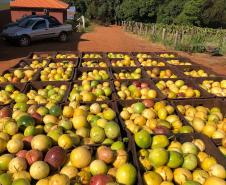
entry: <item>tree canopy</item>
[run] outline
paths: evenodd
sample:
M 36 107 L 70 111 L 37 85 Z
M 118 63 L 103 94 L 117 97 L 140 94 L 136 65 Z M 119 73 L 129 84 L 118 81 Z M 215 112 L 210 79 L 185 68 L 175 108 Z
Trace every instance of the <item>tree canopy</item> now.
M 100 21 L 104 23 L 111 23 L 117 20 L 139 21 L 140 22 L 153 23 L 157 22 L 158 23 L 172 24 L 193 25 L 207 27 L 226 27 L 226 0 L 65 0 L 67 1 L 74 2 L 77 8 L 77 11 L 82 14 L 85 14 L 88 18 L 93 19 Z

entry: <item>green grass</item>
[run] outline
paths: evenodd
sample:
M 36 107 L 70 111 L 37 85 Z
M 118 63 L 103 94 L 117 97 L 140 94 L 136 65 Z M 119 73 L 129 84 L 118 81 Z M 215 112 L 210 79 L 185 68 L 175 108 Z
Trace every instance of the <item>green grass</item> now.
M 0 2 L 0 10 L 5 10 L 10 8 L 9 3 L 7 3 L 1 4 Z

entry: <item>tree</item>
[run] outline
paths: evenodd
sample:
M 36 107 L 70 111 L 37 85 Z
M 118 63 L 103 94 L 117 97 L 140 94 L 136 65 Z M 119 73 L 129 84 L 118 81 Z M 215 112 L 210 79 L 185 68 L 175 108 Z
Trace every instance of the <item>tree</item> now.
M 175 22 L 175 18 L 180 14 L 183 9 L 184 6 L 187 0 L 167 0 L 159 7 L 157 15 L 157 21 L 158 23 L 171 24 Z
M 180 24 L 188 25 L 192 25 L 201 26 L 201 14 L 203 11 L 203 6 L 206 0 L 189 0 L 191 1 L 187 1 L 184 6 L 182 12 L 178 16 L 175 21 L 175 23 Z

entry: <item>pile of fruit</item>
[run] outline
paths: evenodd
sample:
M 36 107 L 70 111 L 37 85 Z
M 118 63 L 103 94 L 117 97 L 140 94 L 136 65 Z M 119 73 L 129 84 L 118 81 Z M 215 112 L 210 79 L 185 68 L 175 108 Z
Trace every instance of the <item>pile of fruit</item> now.
M 201 96 L 201 92 L 197 89 L 195 89 L 191 86 L 186 85 L 184 81 L 182 80 L 178 80 L 174 81 L 170 80 L 165 81 L 161 80 L 157 82 L 156 85 L 161 91 L 164 94 L 169 98 L 171 99 L 178 98 L 199 98 Z
M 141 64 L 141 65 L 145 67 L 145 66 L 149 67 L 154 66 L 166 66 L 166 65 L 163 61 L 154 59 L 147 59 L 139 58 L 138 60 Z
M 174 74 L 172 70 L 165 68 L 161 68 L 155 67 L 149 70 L 146 70 L 147 74 L 152 78 L 177 78 L 177 75 Z
M 10 84 L 7 84 L 5 87 L 1 88 L 0 93 L 0 105 L 5 105 L 11 103 L 20 92 L 20 90 L 24 90 L 22 89 L 17 89 L 14 85 Z
M 108 52 L 107 57 L 111 59 L 118 58 L 122 58 L 131 57 L 127 54 L 117 53 L 109 53 Z
M 93 60 L 84 60 L 86 61 L 82 61 L 81 65 L 83 66 L 81 67 L 107 67 L 107 63 L 105 61 Z
M 226 121 L 225 108 L 226 102 L 223 98 L 226 87 L 224 78 L 193 78 L 197 77 L 210 77 L 206 70 L 200 66 L 196 66 L 186 58 L 182 58 L 175 53 L 162 52 L 156 53 L 152 52 L 130 53 L 116 52 L 112 53 L 92 52 L 67 52 L 39 52 L 28 55 L 29 60 L 23 60 L 18 64 L 2 73 L 0 79 L 0 185 L 175 185 L 226 185 Z M 213 94 L 221 97 L 216 98 Z M 193 69 L 189 71 L 183 69 Z
M 101 54 L 91 53 L 89 54 L 87 53 L 83 55 L 83 58 L 86 59 L 86 58 L 90 59 L 94 59 L 97 58 L 95 59 L 102 58 Z
M 32 89 L 27 92 L 28 101 L 25 103 L 30 104 L 46 104 L 50 102 L 53 103 L 58 103 L 62 101 L 66 92 L 67 88 L 67 86 L 65 85 L 61 85 L 58 87 L 57 87 L 53 85 L 47 85 L 46 87 L 38 89 L 39 90 Z
M 122 109 L 120 113 L 120 117 L 123 119 L 124 123 L 127 128 L 131 133 L 136 134 L 139 130 L 144 129 L 149 133 L 152 134 L 168 134 L 172 132 L 175 133 L 191 133 L 193 132 L 193 128 L 189 126 L 183 126 L 183 124 L 179 116 L 177 115 L 173 106 L 169 104 L 165 101 L 160 101 L 154 102 L 151 100 L 143 100 L 145 101 L 141 102 L 134 103 L 129 106 L 124 106 Z
M 65 59 L 78 58 L 78 55 L 76 54 L 71 53 L 63 54 L 59 54 L 61 53 L 57 54 L 55 58 L 58 59 Z
M 173 65 L 180 66 L 185 65 L 185 66 L 189 65 L 193 65 L 189 62 L 185 62 L 177 59 L 173 59 L 171 60 L 167 60 L 167 63 Z
M 49 68 L 61 68 L 59 67 L 66 68 L 70 68 L 75 67 L 75 62 L 74 61 L 66 60 L 62 60 L 64 61 L 59 61 L 55 62 L 57 61 L 53 62 L 50 62 L 48 65 Z
M 73 85 L 73 89 L 71 91 L 68 99 L 72 102 L 73 101 L 81 101 L 85 102 L 96 101 L 101 101 L 110 100 L 110 98 L 112 94 L 111 83 L 108 81 L 104 82 L 96 81 L 91 81 L 83 80 L 80 85 L 76 83 Z
M 29 64 L 26 65 L 22 68 L 27 69 L 31 68 L 34 69 L 39 69 L 45 67 L 48 63 L 49 62 L 45 59 L 41 60 L 31 60 L 33 61 Z M 29 61 L 27 62 L 29 63 Z M 25 62 L 26 64 L 26 61 Z
M 175 58 L 177 56 L 175 54 L 167 53 L 162 53 L 158 55 L 159 57 L 164 58 Z
M 208 72 L 207 72 L 203 69 L 196 69 L 198 70 L 186 68 L 184 70 L 184 74 L 188 76 L 195 77 L 211 77 L 215 75 L 212 74 L 208 74 Z
M 135 56 L 139 59 L 143 59 L 152 58 L 154 56 L 149 54 L 143 53 L 139 53 Z
M 123 69 L 119 71 L 121 72 L 113 72 L 114 78 L 117 79 L 141 79 L 142 77 L 142 72 L 141 68 L 137 68 L 131 71 L 132 70 Z
M 135 99 L 152 99 L 157 98 L 157 92 L 156 90 L 151 88 L 149 84 L 146 82 L 132 81 L 132 82 L 128 84 L 128 81 L 114 81 L 115 89 L 116 87 L 117 95 L 118 95 L 120 99 L 124 100 Z
M 137 66 L 134 60 L 127 56 L 125 56 L 123 60 L 111 60 L 111 62 L 110 62 L 113 67 L 136 67 Z
M 72 79 L 73 71 L 73 67 L 69 67 L 65 68 L 62 67 L 54 68 L 47 67 L 43 69 L 40 73 L 40 80 L 43 81 L 68 81 L 71 77 Z
M 191 142 L 188 141 L 183 143 L 179 141 L 175 140 L 170 140 L 164 135 L 156 135 L 152 137 L 150 135 L 146 130 L 142 130 L 134 135 L 134 139 L 137 147 L 140 148 L 138 154 L 139 162 L 143 172 L 143 180 L 145 184 L 150 185 L 156 184 L 157 185 L 164 184 L 171 185 L 175 184 L 188 185 L 208 185 L 212 184 L 224 185 L 225 183 L 226 174 L 225 167 L 218 163 L 217 161 L 213 156 L 209 155 L 205 152 L 205 143 L 200 139 L 195 139 Z
M 109 73 L 105 70 L 92 69 L 94 70 L 86 71 L 82 72 L 82 74 L 78 76 L 78 80 L 90 80 L 88 81 L 97 80 L 106 80 L 110 79 L 110 77 Z
M 200 86 L 201 87 L 210 93 L 213 94 L 217 96 L 226 97 L 226 80 L 217 81 L 213 80 L 204 80 Z
M 15 83 L 20 82 L 22 83 L 31 81 L 33 77 L 37 71 L 37 69 L 16 69 L 12 71 L 9 71 L 0 76 L 0 83 L 8 82 Z
M 44 54 L 38 53 L 36 53 L 32 55 L 31 58 L 31 59 L 35 59 L 36 60 L 46 58 L 44 59 L 49 59 L 53 58 L 53 54 L 43 53 Z

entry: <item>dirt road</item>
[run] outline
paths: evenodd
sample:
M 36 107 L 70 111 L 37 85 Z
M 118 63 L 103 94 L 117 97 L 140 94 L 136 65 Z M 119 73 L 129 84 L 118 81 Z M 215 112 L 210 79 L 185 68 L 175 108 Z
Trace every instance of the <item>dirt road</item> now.
M 137 36 L 129 33 L 124 32 L 121 27 L 115 26 L 106 27 L 100 26 L 96 26 L 93 32 L 83 34 L 77 33 L 73 34 L 72 38 L 70 42 L 61 44 L 56 41 L 45 41 L 32 43 L 31 47 L 23 48 L 14 46 L 4 43 L 0 42 L 0 61 L 2 61 L 0 64 L 0 71 L 1 71 L 15 64 L 21 58 L 25 57 L 29 52 L 36 51 L 66 50 L 70 50 L 75 51 L 75 50 L 84 51 L 171 51 L 160 44 L 152 43 Z M 183 52 L 179 52 L 180 55 L 188 57 L 193 60 L 193 61 L 211 68 L 215 71 L 222 74 L 226 74 L 226 57 L 212 57 L 206 54 L 188 54 Z

